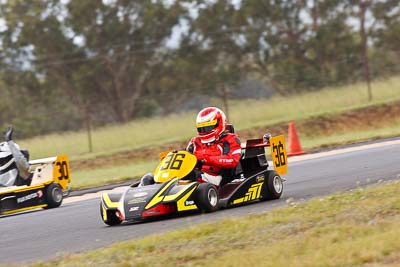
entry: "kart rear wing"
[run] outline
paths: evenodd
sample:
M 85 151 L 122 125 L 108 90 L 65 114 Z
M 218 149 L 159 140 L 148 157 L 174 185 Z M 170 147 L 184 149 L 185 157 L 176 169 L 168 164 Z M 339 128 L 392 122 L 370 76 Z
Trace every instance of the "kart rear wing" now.
M 247 140 L 246 144 L 241 144 L 241 148 L 243 149 L 242 158 L 244 160 L 251 158 L 257 158 L 261 166 L 265 162 L 267 165 L 267 161 L 265 155 L 265 147 L 270 147 L 270 151 L 274 168 L 280 175 L 287 174 L 287 163 L 288 165 L 285 139 L 283 135 L 281 135 L 272 137 L 271 134 L 268 133 L 263 135 L 263 138 Z
M 267 133 L 268 134 L 264 134 L 263 138 L 255 139 L 251 139 L 246 141 L 246 143 L 242 143 L 241 146 L 242 149 L 251 148 L 267 147 L 270 146 L 270 139 L 271 135 Z
M 46 158 L 38 159 L 34 160 L 30 160 L 29 163 L 31 165 L 43 164 L 52 163 L 56 161 L 57 157 L 50 157 Z

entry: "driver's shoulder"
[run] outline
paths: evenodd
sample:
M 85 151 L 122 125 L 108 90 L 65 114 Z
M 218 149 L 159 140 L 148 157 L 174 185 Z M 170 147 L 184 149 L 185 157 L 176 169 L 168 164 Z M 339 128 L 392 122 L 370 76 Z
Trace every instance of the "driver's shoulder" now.
M 219 140 L 221 142 L 225 141 L 232 142 L 238 140 L 240 140 L 239 135 L 238 135 L 235 133 L 224 133 Z

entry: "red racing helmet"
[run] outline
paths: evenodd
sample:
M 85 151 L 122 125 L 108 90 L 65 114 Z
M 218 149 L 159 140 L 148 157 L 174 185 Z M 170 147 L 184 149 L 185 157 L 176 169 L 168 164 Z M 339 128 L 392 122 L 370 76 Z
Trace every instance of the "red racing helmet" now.
M 218 108 L 214 107 L 208 107 L 201 110 L 198 114 L 196 120 L 196 124 L 198 135 L 202 143 L 209 143 L 214 141 L 218 139 L 221 134 L 225 131 L 227 123 L 227 119 L 225 113 Z

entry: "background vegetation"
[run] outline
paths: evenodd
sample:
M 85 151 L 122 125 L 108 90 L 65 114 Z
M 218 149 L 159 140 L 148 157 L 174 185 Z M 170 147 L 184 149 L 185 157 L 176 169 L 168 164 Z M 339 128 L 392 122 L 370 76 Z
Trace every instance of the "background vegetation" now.
M 333 0 L 316 1 L 312 0 L 292 1 L 252 0 L 245 1 L 175 0 L 134 1 L 118 0 L 90 1 L 69 0 L 65 1 L 51 0 L 0 1 L 0 127 L 12 123 L 16 126 L 19 138 L 36 136 L 47 133 L 70 131 L 84 129 L 89 132 L 92 127 L 123 123 L 142 117 L 167 114 L 199 108 L 213 103 L 213 99 L 220 98 L 227 112 L 233 111 L 227 107 L 227 100 L 269 97 L 273 95 L 284 96 L 362 81 L 366 82 L 363 94 L 368 101 L 379 97 L 381 93 L 370 86 L 369 81 L 399 74 L 400 20 L 399 0 L 373 1 Z
M 88 141 L 84 130 L 76 132 L 68 132 L 61 134 L 53 134 L 20 140 L 19 143 L 24 147 L 29 148 L 32 158 L 39 158 L 57 154 L 61 152 L 70 155 L 72 160 L 85 159 L 150 147 L 159 147 L 158 152 L 163 144 L 173 144 L 181 141 L 185 145 L 192 136 L 196 135 L 195 120 L 198 110 L 191 110 L 181 114 L 171 114 L 167 116 L 156 116 L 145 119 L 137 119 L 128 123 L 116 125 L 111 125 L 97 128 L 92 134 L 92 152 L 88 152 Z M 366 100 L 367 95 L 363 84 L 356 84 L 333 88 L 328 88 L 314 92 L 307 92 L 291 96 L 275 96 L 268 99 L 231 101 L 230 122 L 234 124 L 236 132 L 263 126 L 267 128 L 275 124 L 284 124 L 291 120 L 302 120 L 325 115 L 331 115 L 372 105 L 376 105 L 400 100 L 400 78 L 396 77 L 382 81 L 373 82 L 373 87 L 379 90 L 379 94 L 370 102 Z M 212 104 L 223 105 L 219 99 L 213 99 Z M 373 125 L 379 119 L 372 116 L 365 119 L 372 120 Z M 306 147 L 311 148 L 319 145 L 311 143 Z M 249 136 L 241 135 L 244 142 Z M 169 149 L 179 149 L 179 147 L 169 147 Z M 259 131 L 257 138 L 264 133 Z M 301 137 L 305 137 L 300 130 Z M 316 138 L 316 134 L 310 137 Z

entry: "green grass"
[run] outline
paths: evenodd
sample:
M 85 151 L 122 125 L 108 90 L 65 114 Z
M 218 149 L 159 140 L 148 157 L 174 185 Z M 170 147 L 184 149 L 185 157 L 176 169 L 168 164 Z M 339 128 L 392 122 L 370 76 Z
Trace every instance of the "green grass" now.
M 85 253 L 66 255 L 52 262 L 35 264 L 34 266 L 176 266 L 307 266 L 383 266 L 388 265 L 399 266 L 400 260 L 400 181 L 364 189 L 360 188 L 351 192 L 316 198 L 308 202 L 302 203 L 291 202 L 288 206 L 270 212 L 233 219 L 226 219 L 218 222 L 198 225 L 185 229 L 125 242 L 116 243 L 106 248 Z M 134 229 L 135 225 L 125 226 L 127 231 Z
M 370 102 L 367 101 L 367 94 L 366 85 L 362 83 L 346 86 L 334 88 L 327 88 L 323 90 L 301 94 L 289 97 L 275 97 L 269 100 L 247 100 L 233 103 L 233 108 L 231 108 L 231 117 L 237 129 L 245 129 L 257 126 L 272 124 L 294 120 L 298 120 L 320 115 L 331 114 L 353 109 L 400 99 L 400 77 L 396 77 L 388 80 L 375 82 L 372 86 L 374 93 L 374 99 Z
M 88 154 L 88 138 L 86 132 L 73 132 L 61 134 L 54 134 L 18 141 L 22 146 L 30 150 L 32 158 L 46 157 L 49 155 L 55 155 L 61 153 L 65 153 L 69 155 L 71 159 L 83 159 L 92 158 L 99 155 L 108 154 L 154 145 L 181 140 L 184 136 L 188 136 L 195 133 L 195 123 L 192 118 L 194 114 L 188 115 L 172 115 L 167 118 L 154 118 L 146 120 L 137 120 L 126 124 L 109 126 L 96 129 L 92 132 L 93 152 Z
M 378 129 L 360 130 L 348 132 L 338 132 L 328 136 L 324 135 L 319 136 L 310 138 L 310 137 L 299 135 L 301 142 L 302 147 L 306 149 L 310 149 L 327 145 L 345 144 L 349 142 L 356 141 L 363 141 L 373 139 L 383 138 L 390 137 L 399 136 L 400 132 L 400 122 Z
M 144 120 L 138 120 L 122 125 L 116 125 L 99 128 L 93 131 L 93 152 L 88 154 L 87 132 L 69 132 L 61 134 L 55 134 L 24 140 L 16 140 L 31 152 L 32 158 L 46 157 L 62 153 L 68 154 L 72 160 L 93 158 L 97 156 L 170 142 L 187 140 L 195 134 L 195 119 L 197 110 L 177 115 L 173 115 L 163 118 L 158 117 Z M 361 107 L 400 99 L 400 77 L 396 77 L 383 81 L 377 81 L 372 84 L 374 98 L 372 102 L 367 102 L 367 91 L 364 83 L 335 88 L 329 88 L 316 92 L 311 92 L 289 97 L 274 97 L 270 99 L 234 101 L 230 102 L 230 120 L 238 130 L 246 129 L 262 125 L 271 125 L 276 123 L 302 119 L 318 115 L 335 113 Z M 221 106 L 217 100 L 214 104 Z
M 153 171 L 156 167 L 158 161 L 151 161 L 147 162 L 137 162 L 124 166 L 119 166 L 111 167 L 89 170 L 82 170 L 74 172 L 72 174 L 71 189 L 78 189 L 87 188 L 95 186 L 115 183 L 129 180 L 133 181 L 133 179 L 139 178 L 144 174 Z

